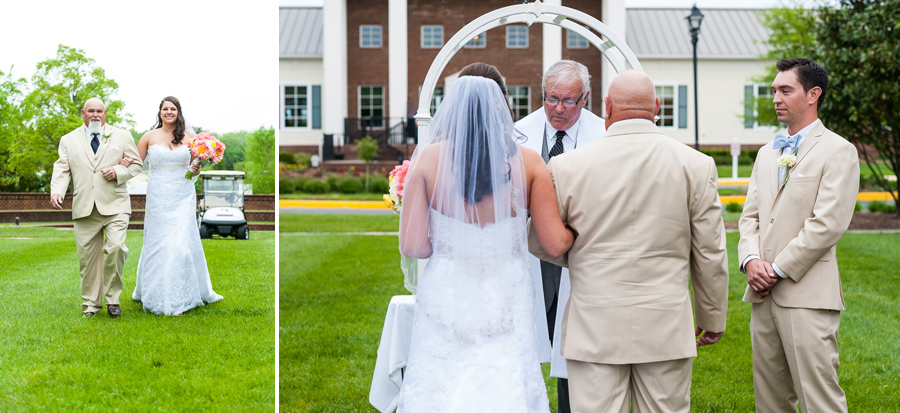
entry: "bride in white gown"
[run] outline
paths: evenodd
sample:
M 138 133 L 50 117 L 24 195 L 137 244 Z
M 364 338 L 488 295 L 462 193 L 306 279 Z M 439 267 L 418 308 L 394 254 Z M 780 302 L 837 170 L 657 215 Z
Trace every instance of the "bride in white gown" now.
M 494 66 L 476 62 L 464 68 L 431 122 L 434 142 L 417 147 L 404 189 L 400 229 L 400 249 L 405 257 L 431 258 L 418 280 L 411 348 L 398 406 L 399 412 L 549 412 L 546 389 L 538 359 L 537 327 L 534 316 L 535 297 L 527 259 L 526 219 L 529 212 L 542 245 L 550 254 L 562 255 L 571 245 L 575 236 L 560 220 L 551 179 L 539 153 L 516 145 L 504 82 Z M 415 271 L 412 265 L 404 265 L 404 271 Z
M 187 130 L 179 101 L 170 95 L 161 102 L 156 127 L 142 136 L 138 144 L 138 152 L 150 169 L 151 175 L 147 190 L 145 211 L 143 244 L 138 266 L 135 287 L 132 297 L 142 303 L 144 311 L 164 315 L 178 315 L 195 307 L 221 300 L 222 296 L 213 291 L 195 217 L 196 195 L 193 181 L 184 177 L 185 173 L 190 170 L 191 152 L 187 145 L 191 130 Z

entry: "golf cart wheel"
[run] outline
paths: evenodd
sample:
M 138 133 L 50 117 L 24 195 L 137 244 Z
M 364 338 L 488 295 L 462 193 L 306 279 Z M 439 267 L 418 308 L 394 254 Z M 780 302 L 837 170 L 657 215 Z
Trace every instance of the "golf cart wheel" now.
M 200 228 L 199 229 L 199 235 L 201 239 L 204 239 L 211 238 L 211 235 L 209 229 L 206 224 L 201 224 Z
M 248 225 L 245 224 L 238 227 L 237 232 L 236 239 L 244 239 L 246 240 L 250 238 L 250 233 Z

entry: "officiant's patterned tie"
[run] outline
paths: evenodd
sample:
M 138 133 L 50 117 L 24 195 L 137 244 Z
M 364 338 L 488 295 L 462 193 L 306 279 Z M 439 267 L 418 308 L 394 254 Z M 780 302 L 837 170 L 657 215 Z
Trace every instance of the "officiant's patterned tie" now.
M 563 144 L 563 138 L 567 133 L 564 131 L 556 131 L 556 141 L 549 153 L 549 157 L 551 158 L 562 153 L 563 153 L 564 149 Z
M 93 151 L 95 155 L 97 151 L 99 146 L 99 133 L 92 133 L 91 147 Z

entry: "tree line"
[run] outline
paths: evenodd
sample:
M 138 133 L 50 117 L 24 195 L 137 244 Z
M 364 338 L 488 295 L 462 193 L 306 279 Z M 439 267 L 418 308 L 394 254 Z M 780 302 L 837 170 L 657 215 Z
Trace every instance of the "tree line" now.
M 136 131 L 130 114 L 124 112 L 125 102 L 110 98 L 118 91 L 118 82 L 107 77 L 104 69 L 99 66 L 81 50 L 59 44 L 56 56 L 38 63 L 32 79 L 16 78 L 0 69 L 0 192 L 49 192 L 53 164 L 58 157 L 57 148 L 61 137 L 84 123 L 80 111 L 88 98 L 97 97 L 105 101 L 107 112 L 107 123 L 131 131 L 136 143 L 145 131 Z M 203 169 L 242 170 L 247 174 L 246 182 L 253 185 L 254 193 L 275 193 L 275 140 L 273 127 L 261 127 L 257 130 L 225 133 L 217 136 L 227 147 L 223 161 L 216 165 Z M 196 132 L 207 131 L 201 127 Z

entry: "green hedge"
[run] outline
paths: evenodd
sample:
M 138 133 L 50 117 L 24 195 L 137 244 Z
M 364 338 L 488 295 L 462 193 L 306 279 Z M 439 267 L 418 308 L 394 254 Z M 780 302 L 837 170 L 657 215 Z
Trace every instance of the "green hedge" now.
M 712 157 L 717 165 L 723 165 L 725 166 L 732 165 L 732 158 L 730 149 L 700 149 L 700 152 Z M 738 158 L 738 163 L 746 165 L 752 164 L 757 156 L 758 150 L 741 150 L 741 154 Z

